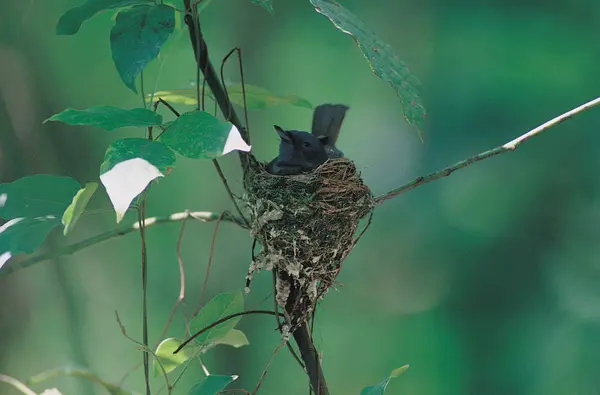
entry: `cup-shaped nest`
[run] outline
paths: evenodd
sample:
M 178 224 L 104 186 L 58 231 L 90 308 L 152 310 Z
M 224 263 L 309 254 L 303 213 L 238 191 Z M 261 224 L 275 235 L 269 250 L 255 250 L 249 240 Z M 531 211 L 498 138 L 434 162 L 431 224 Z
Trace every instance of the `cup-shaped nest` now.
M 263 268 L 276 270 L 277 278 L 277 301 L 291 317 L 293 324 L 306 318 L 317 302 L 335 282 L 343 261 L 355 245 L 359 221 L 372 213 L 374 202 L 371 191 L 364 183 L 353 162 L 345 158 L 331 159 L 311 172 L 289 176 L 272 175 L 266 172 L 263 164 L 251 158 L 244 178 L 245 200 L 250 213 L 252 224 L 251 233 L 264 248 L 252 263 L 248 275 L 248 285 L 253 274 Z

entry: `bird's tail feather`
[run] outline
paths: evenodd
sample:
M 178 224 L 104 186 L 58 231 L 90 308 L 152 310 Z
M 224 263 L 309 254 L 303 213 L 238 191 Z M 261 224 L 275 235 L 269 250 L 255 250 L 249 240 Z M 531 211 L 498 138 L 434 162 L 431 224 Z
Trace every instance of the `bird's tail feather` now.
M 338 138 L 343 120 L 349 107 L 341 104 L 323 104 L 316 107 L 313 115 L 312 132 L 315 135 L 319 137 L 326 136 L 328 139 L 327 144 L 334 145 Z

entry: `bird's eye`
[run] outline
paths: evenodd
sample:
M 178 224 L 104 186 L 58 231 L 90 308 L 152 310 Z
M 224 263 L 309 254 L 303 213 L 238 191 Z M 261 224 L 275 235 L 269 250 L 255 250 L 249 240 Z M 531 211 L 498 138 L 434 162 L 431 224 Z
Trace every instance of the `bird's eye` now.
M 304 141 L 302 144 L 302 145 L 304 148 L 308 148 L 311 147 L 311 143 L 307 141 Z

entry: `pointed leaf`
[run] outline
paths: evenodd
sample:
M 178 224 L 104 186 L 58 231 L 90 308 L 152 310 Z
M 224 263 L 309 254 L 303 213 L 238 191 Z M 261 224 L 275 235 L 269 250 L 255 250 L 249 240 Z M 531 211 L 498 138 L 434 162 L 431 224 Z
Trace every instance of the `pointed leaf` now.
M 274 12 L 272 4 L 272 0 L 251 0 L 249 1 L 264 8 L 273 15 Z
M 334 0 L 310 0 L 316 11 L 328 17 L 337 29 L 349 35 L 353 36 L 374 74 L 391 85 L 395 90 L 401 101 L 403 113 L 408 122 L 416 126 L 420 133 L 421 124 L 427 114 L 419 96 L 420 83 L 416 77 L 411 74 L 407 66 L 395 55 L 391 46 L 383 41 L 369 28 L 353 14 Z
M 187 354 L 186 349 L 182 349 L 176 354 L 172 354 L 181 344 L 180 340 L 173 338 L 169 338 L 162 341 L 156 349 L 155 353 L 159 360 L 161 362 L 166 373 L 169 373 L 188 360 L 190 356 Z M 154 363 L 154 375 L 158 376 L 162 374 L 162 371 L 155 358 Z
M 175 163 L 175 155 L 169 148 L 159 142 L 138 138 L 127 138 L 116 141 L 109 146 L 106 152 L 104 161 L 100 168 L 100 179 L 107 192 L 115 210 L 118 223 L 122 219 L 134 198 L 140 194 L 152 180 L 165 175 Z
M 83 110 L 78 110 L 70 108 L 52 116 L 44 121 L 44 123 L 50 121 L 60 121 L 72 125 L 89 125 L 103 128 L 110 131 L 118 128 L 134 126 L 138 126 L 143 127 L 157 125 L 162 123 L 162 116 L 152 111 L 142 108 L 136 108 L 129 110 L 111 106 L 96 106 Z
M 370 386 L 366 387 L 361 391 L 361 395 L 383 395 L 391 379 L 397 377 L 405 372 L 409 367 L 409 365 L 405 365 L 392 371 L 389 376 L 377 385 L 375 386 Z
M 154 0 L 88 0 L 83 4 L 71 9 L 61 16 L 56 29 L 56 34 L 61 35 L 72 35 L 77 33 L 80 29 L 82 24 L 99 12 L 106 10 L 140 4 L 154 3 Z
M 87 183 L 84 188 L 80 189 L 75 196 L 70 204 L 65 211 L 62 218 L 62 223 L 64 226 L 63 234 L 67 235 L 74 227 L 79 218 L 84 212 L 91 198 L 97 189 L 98 184 L 94 182 L 90 183 Z
M 157 57 L 161 47 L 174 30 L 175 22 L 175 8 L 162 4 L 150 6 L 144 5 L 138 6 L 122 11 L 118 15 L 110 36 L 112 55 L 117 70 L 126 86 L 136 93 L 135 80 L 148 63 Z
M 0 218 L 10 219 L 20 217 L 26 217 L 30 218 L 42 216 L 51 215 L 60 218 L 81 186 L 77 181 L 69 177 L 60 177 L 44 174 L 38 174 L 38 175 L 23 177 L 11 183 L 0 184 Z
M 20 253 L 32 253 L 43 243 L 52 229 L 60 224 L 59 218 L 52 215 L 34 218 L 13 218 L 0 227 L 0 268 L 12 257 Z
M 250 110 L 256 110 L 263 109 L 267 107 L 282 104 L 288 104 L 303 108 L 313 109 L 312 104 L 305 99 L 298 96 L 290 95 L 279 95 L 262 87 L 245 84 L 246 102 L 246 107 Z M 190 105 L 197 105 L 197 93 L 196 89 L 183 89 L 181 90 L 173 90 L 159 91 L 154 94 L 154 97 L 159 97 L 168 102 Z M 241 84 L 226 84 L 227 92 L 232 103 L 241 107 L 244 107 L 243 93 Z M 206 92 L 211 99 L 214 99 L 210 92 Z
M 208 113 L 201 111 L 191 111 L 193 112 L 184 113 L 165 130 L 160 137 L 160 141 L 173 149 L 185 157 L 195 159 L 203 158 L 212 159 L 226 154 L 234 150 L 249 151 L 251 147 L 246 144 L 242 138 L 237 128 L 229 122 L 224 122 L 219 120 Z
M 198 315 L 193 318 L 190 324 L 191 331 L 194 333 L 229 315 L 242 312 L 244 308 L 244 303 L 242 291 L 234 291 L 236 292 L 224 293 L 217 295 L 202 308 Z M 204 332 L 195 339 L 196 343 L 203 347 L 217 342 L 225 337 L 237 324 L 241 320 L 241 316 L 228 320 Z
M 204 380 L 197 384 L 192 387 L 188 395 L 216 395 L 222 391 L 230 384 L 239 377 L 236 375 L 229 376 L 219 375 L 208 375 Z

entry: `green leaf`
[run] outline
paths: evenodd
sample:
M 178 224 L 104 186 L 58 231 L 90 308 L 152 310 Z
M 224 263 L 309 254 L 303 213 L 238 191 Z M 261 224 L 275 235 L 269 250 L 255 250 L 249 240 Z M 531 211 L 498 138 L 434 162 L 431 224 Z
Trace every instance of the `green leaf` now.
M 161 115 L 149 110 L 141 108 L 136 108 L 129 110 L 111 106 L 96 106 L 83 110 L 78 110 L 70 108 L 52 116 L 44 121 L 44 123 L 50 121 L 60 121 L 72 125 L 89 125 L 103 128 L 110 131 L 119 128 L 133 126 L 146 127 L 161 124 L 163 119 Z
M 0 227 L 0 268 L 13 256 L 20 253 L 32 253 L 43 243 L 52 229 L 60 224 L 59 218 L 52 215 L 34 218 L 13 218 Z
M 77 181 L 69 177 L 60 177 L 43 174 L 38 175 L 23 177 L 11 183 L 0 184 L 0 218 L 10 219 L 20 217 L 26 217 L 30 218 L 51 215 L 60 218 L 81 186 Z
M 381 40 L 377 35 L 353 14 L 334 0 L 310 0 L 316 11 L 328 17 L 337 29 L 349 35 L 353 36 L 374 74 L 391 85 L 395 90 L 400 99 L 404 116 L 409 123 L 416 126 L 421 137 L 421 124 L 427 114 L 419 96 L 420 83 L 416 77 L 412 75 L 405 63 L 398 59 L 390 45 Z
M 216 395 L 223 390 L 230 384 L 239 377 L 236 375 L 229 376 L 221 375 L 208 375 L 204 380 L 197 384 L 192 387 L 188 395 Z
M 159 142 L 138 138 L 128 138 L 114 141 L 107 149 L 104 160 L 100 168 L 100 179 L 108 194 L 116 213 L 117 223 L 122 219 L 134 198 L 140 194 L 152 180 L 166 175 L 175 164 L 175 155 L 168 147 Z
M 145 4 L 154 3 L 154 0 L 89 0 L 81 5 L 71 9 L 61 16 L 56 29 L 56 34 L 61 35 L 72 35 L 77 33 L 80 29 L 82 24 L 99 12 L 111 9 L 130 6 L 140 4 Z
M 175 22 L 175 8 L 162 4 L 150 6 L 145 5 L 137 6 L 121 11 L 118 15 L 110 36 L 111 48 L 113 60 L 122 80 L 126 86 L 136 93 L 135 80 L 148 63 L 157 57 L 161 47 L 174 30 Z
M 207 112 L 199 111 L 193 111 L 180 115 L 161 135 L 159 140 L 185 157 L 195 159 L 203 158 L 212 159 L 226 154 L 236 149 L 249 152 L 250 148 L 243 140 L 238 130 L 233 124 L 219 120 Z
M 236 329 L 232 329 L 223 337 L 217 341 L 216 341 L 215 345 L 227 345 L 231 346 L 235 348 L 239 348 L 243 346 L 249 345 L 249 342 L 245 334 L 240 330 Z
M 361 395 L 383 395 L 391 379 L 397 377 L 405 372 L 409 367 L 409 365 L 405 365 L 392 371 L 389 376 L 377 385 L 375 386 L 370 386 L 366 387 L 361 391 Z
M 173 338 L 169 338 L 162 341 L 156 349 L 155 354 L 162 365 L 166 373 L 169 373 L 188 360 L 190 356 L 187 354 L 185 349 L 180 350 L 177 354 L 172 354 L 181 344 L 180 340 Z M 154 367 L 154 375 L 157 376 L 163 373 L 156 359 L 153 361 Z
M 190 324 L 191 331 L 194 333 L 229 315 L 242 312 L 244 308 L 244 303 L 242 291 L 234 291 L 236 292 L 224 293 L 217 295 L 202 308 L 197 316 L 193 318 Z M 196 337 L 195 342 L 202 347 L 215 343 L 224 338 L 237 324 L 241 320 L 241 316 L 228 320 L 208 330 Z
M 65 211 L 62 218 L 62 223 L 64 226 L 63 234 L 67 235 L 74 227 L 79 218 L 84 212 L 91 198 L 97 189 L 98 184 L 94 182 L 90 183 L 87 183 L 84 188 L 80 189 L 75 196 L 70 204 Z
M 273 7 L 272 4 L 272 0 L 249 0 L 249 1 L 266 9 L 266 10 L 272 14 L 274 13 Z
M 305 99 L 298 96 L 291 95 L 285 96 L 274 93 L 265 88 L 247 84 L 245 85 L 246 97 L 246 103 L 247 109 L 254 110 L 263 109 L 267 107 L 282 104 L 290 104 L 295 106 L 309 109 L 313 109 L 313 105 Z M 197 93 L 196 89 L 184 89 L 182 90 L 173 90 L 159 91 L 154 94 L 155 97 L 159 97 L 168 102 L 190 105 L 197 105 Z M 241 84 L 226 84 L 228 94 L 231 102 L 237 106 L 244 107 L 243 93 Z M 212 95 L 207 91 L 206 93 L 213 99 Z

